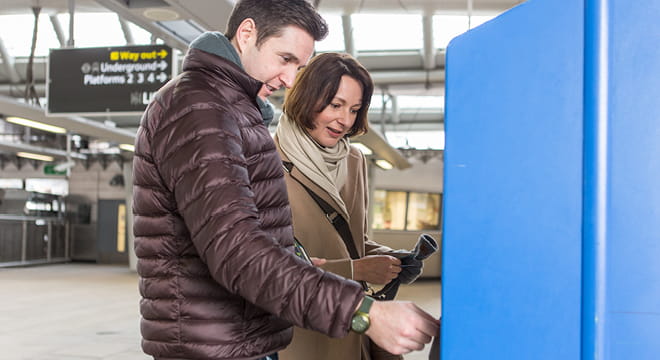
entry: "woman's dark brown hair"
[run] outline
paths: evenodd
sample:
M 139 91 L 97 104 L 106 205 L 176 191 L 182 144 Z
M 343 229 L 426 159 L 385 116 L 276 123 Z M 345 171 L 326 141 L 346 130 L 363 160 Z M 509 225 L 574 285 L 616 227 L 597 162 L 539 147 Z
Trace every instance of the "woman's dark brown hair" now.
M 314 120 L 317 114 L 323 111 L 331 102 L 337 92 L 342 76 L 346 75 L 358 81 L 362 88 L 361 106 L 357 114 L 355 122 L 347 134 L 348 137 L 366 133 L 368 128 L 367 114 L 374 88 L 373 80 L 366 69 L 355 59 L 348 54 L 338 53 L 324 53 L 314 57 L 307 66 L 299 72 L 293 85 L 286 93 L 283 111 L 290 119 L 304 129 L 314 129 Z

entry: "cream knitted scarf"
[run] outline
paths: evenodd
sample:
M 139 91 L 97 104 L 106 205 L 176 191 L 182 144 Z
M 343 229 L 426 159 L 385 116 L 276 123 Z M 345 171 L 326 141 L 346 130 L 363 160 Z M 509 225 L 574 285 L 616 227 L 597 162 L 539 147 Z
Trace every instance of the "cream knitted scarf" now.
M 292 121 L 284 113 L 280 116 L 276 132 L 281 150 L 288 158 L 303 174 L 320 187 L 326 191 L 339 206 L 343 216 L 348 221 L 348 213 L 344 202 L 340 195 L 339 191 L 347 180 L 347 158 L 350 148 L 348 139 L 343 138 L 332 148 L 324 147 L 320 145 L 305 131 Z

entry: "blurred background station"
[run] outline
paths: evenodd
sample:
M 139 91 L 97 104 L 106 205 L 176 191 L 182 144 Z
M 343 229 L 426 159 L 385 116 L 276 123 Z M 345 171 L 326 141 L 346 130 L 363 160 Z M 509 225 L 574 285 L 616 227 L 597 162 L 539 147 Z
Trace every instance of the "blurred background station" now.
M 155 91 L 177 73 L 189 42 L 205 31 L 224 31 L 233 0 L 5 0 L 0 3 L 0 268 L 0 303 L 6 311 L 0 317 L 5 329 L 0 330 L 1 359 L 146 359 L 139 347 L 137 276 L 132 248 L 131 214 L 132 150 L 141 114 Z M 353 141 L 369 159 L 371 238 L 394 248 L 411 248 L 422 232 L 441 240 L 443 177 L 445 48 L 452 38 L 491 19 L 522 1 L 510 0 L 314 0 L 314 4 L 329 24 L 330 36 L 316 45 L 316 52 L 338 51 L 353 54 L 371 73 L 377 87 L 369 110 L 370 133 Z M 403 286 L 398 298 L 413 300 L 438 317 L 440 313 L 440 286 L 441 252 L 428 259 L 419 285 Z M 130 69 L 113 69 L 103 62 L 108 54 L 118 60 L 130 59 L 136 66 Z M 277 111 L 270 132 L 275 130 L 284 94 L 281 90 L 269 98 Z M 425 358 L 428 349 L 406 356 L 410 359 Z M 89 319 L 78 326 L 80 318 Z
M 329 24 L 329 37 L 316 44 L 315 53 L 343 51 L 354 56 L 369 70 L 376 84 L 369 112 L 369 133 L 350 140 L 368 159 L 370 239 L 397 249 L 411 249 L 422 233 L 439 241 L 439 250 L 425 261 L 422 276 L 411 285 L 402 285 L 396 299 L 411 300 L 442 321 L 441 357 L 445 360 L 660 360 L 660 192 L 658 186 L 660 175 L 660 0 L 310 0 Z M 0 360 L 147 359 L 140 348 L 138 281 L 132 229 L 132 168 L 135 137 L 143 111 L 158 89 L 178 73 L 189 43 L 204 31 L 224 31 L 234 0 L 0 0 L 0 332 Z M 274 133 L 285 92 L 277 91 L 270 98 L 276 113 L 269 130 Z M 429 347 L 406 355 L 405 360 L 429 359 Z
M 223 31 L 234 1 L 224 0 L 4 0 L 0 5 L 0 195 L 0 266 L 8 266 L 73 261 L 131 264 L 131 172 L 133 143 L 141 114 L 155 91 L 177 73 L 189 42 L 204 31 Z M 370 215 L 374 240 L 399 248 L 410 247 L 422 231 L 440 238 L 444 134 L 445 47 L 453 37 L 489 20 L 520 2 L 511 0 L 451 0 L 447 1 L 401 0 L 396 1 L 318 0 L 313 2 L 330 26 L 330 35 L 316 45 L 316 52 L 337 51 L 350 53 L 366 66 L 375 80 L 376 89 L 369 114 L 371 132 L 353 141 L 370 160 L 371 207 Z M 109 52 L 118 61 L 135 55 L 134 68 L 114 69 L 103 61 Z M 270 98 L 277 111 L 270 129 L 274 131 L 284 94 L 281 90 Z M 437 279 L 440 275 L 439 255 L 423 275 Z

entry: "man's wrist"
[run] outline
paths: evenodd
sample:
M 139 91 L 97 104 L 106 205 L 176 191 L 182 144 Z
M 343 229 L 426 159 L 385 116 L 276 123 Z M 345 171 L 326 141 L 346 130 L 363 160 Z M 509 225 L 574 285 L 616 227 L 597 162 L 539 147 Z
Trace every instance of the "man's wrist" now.
M 351 330 L 357 333 L 361 334 L 365 332 L 370 326 L 370 321 L 369 312 L 373 303 L 375 300 L 369 296 L 365 296 L 354 313 L 351 322 Z

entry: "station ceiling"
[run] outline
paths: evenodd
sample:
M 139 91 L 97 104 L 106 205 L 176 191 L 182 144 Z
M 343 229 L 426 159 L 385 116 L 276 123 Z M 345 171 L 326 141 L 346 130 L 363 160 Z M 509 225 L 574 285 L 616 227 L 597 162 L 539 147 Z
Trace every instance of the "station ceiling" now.
M 369 112 L 372 126 L 383 131 L 404 124 L 406 128 L 424 130 L 443 130 L 443 106 L 424 111 L 397 106 L 397 97 L 404 96 L 437 98 L 444 95 L 444 49 L 433 45 L 434 15 L 479 15 L 494 16 L 522 2 L 520 0 L 311 0 L 322 15 L 340 17 L 340 29 L 330 29 L 343 34 L 343 51 L 353 54 L 372 73 L 382 106 Z M 116 13 L 127 44 L 131 43 L 132 37 L 129 22 L 151 33 L 152 39 L 185 53 L 188 43 L 200 33 L 208 30 L 223 31 L 234 1 L 230 0 L 3 0 L 0 4 L 0 15 L 33 14 L 33 8 L 39 7 L 41 16 L 49 18 L 62 48 L 67 47 L 70 42 L 69 28 L 64 28 L 57 18 L 63 14 L 72 14 L 107 12 Z M 141 117 L 137 114 L 126 115 L 104 114 L 100 116 L 67 116 L 47 117 L 42 109 L 43 104 L 25 103 L 27 83 L 38 97 L 45 98 L 48 59 L 44 56 L 37 56 L 31 61 L 23 55 L 10 53 L 3 44 L 14 35 L 6 32 L 0 33 L 0 116 L 31 116 L 39 121 L 55 123 L 91 140 L 104 140 L 116 143 L 130 143 Z M 419 39 L 423 45 L 418 49 L 391 49 L 380 51 L 365 51 L 356 47 L 351 18 L 357 14 L 418 15 L 422 24 Z M 12 140 L 6 138 L 0 141 L 0 152 L 13 152 L 1 144 Z M 281 101 L 283 93 L 278 93 L 272 100 L 277 106 Z M 50 141 L 56 145 L 39 144 L 43 146 L 57 148 L 62 141 Z M 397 25 L 383 22 L 382 27 L 392 27 Z M 28 79 L 31 72 L 33 80 Z

